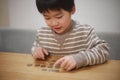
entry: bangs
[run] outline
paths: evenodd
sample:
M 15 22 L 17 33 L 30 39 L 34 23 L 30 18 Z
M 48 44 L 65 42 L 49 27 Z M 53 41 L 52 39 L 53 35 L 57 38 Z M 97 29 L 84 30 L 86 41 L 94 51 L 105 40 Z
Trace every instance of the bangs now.
M 59 10 L 63 9 L 69 11 L 70 12 L 73 6 L 70 2 L 70 0 L 36 0 L 36 3 L 38 10 L 40 13 L 49 12 L 49 10 Z M 71 1 L 72 1 L 73 0 L 71 0 Z M 68 3 L 68 1 L 69 1 L 69 2 Z M 67 3 L 67 4 L 66 5 L 66 3 Z M 68 5 L 68 6 L 67 7 L 67 5 Z M 71 7 L 71 5 L 72 5 L 72 6 Z

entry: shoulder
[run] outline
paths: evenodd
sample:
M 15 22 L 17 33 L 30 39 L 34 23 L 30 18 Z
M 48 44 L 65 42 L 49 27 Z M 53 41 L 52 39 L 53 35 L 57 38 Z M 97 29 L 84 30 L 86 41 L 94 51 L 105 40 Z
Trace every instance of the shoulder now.
M 48 37 L 53 36 L 53 34 L 52 30 L 48 27 L 40 27 L 37 31 L 36 35 L 40 37 L 40 36 L 44 37 Z
M 94 29 L 93 26 L 92 26 L 88 24 L 80 24 L 80 22 L 76 21 L 74 21 L 74 27 L 73 31 L 89 31 Z
M 48 34 L 51 34 L 52 32 L 52 30 L 48 27 L 40 27 L 37 31 L 37 33 L 46 34 L 44 33 Z

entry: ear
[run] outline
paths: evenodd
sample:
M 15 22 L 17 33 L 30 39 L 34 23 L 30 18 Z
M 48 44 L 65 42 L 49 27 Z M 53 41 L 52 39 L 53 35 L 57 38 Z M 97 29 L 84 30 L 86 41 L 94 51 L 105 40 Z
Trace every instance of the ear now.
M 71 11 L 71 14 L 74 14 L 76 10 L 75 6 L 74 5 Z

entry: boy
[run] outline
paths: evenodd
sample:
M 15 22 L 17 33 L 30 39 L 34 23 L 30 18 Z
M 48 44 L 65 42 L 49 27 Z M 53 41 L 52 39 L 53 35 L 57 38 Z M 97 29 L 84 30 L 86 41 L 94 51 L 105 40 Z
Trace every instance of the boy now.
M 39 58 L 44 60 L 46 55 L 49 55 L 49 53 L 53 54 L 64 55 L 66 55 L 55 62 L 54 66 L 60 65 L 62 67 L 67 71 L 69 71 L 76 68 L 77 69 L 84 66 L 91 65 L 99 64 L 103 63 L 108 60 L 109 53 L 109 49 L 106 42 L 102 40 L 100 40 L 94 32 L 94 28 L 88 25 L 82 25 L 77 22 L 74 19 L 73 21 L 71 17 L 75 12 L 75 7 L 74 0 L 36 0 L 36 3 L 38 10 L 43 16 L 47 25 L 49 26 L 41 28 L 40 28 L 37 33 L 36 40 L 32 49 L 32 53 L 34 58 Z

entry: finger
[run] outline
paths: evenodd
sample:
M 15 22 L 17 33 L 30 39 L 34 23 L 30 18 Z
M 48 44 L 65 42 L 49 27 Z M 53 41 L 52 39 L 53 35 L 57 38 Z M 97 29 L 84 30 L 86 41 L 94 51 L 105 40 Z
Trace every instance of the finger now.
M 43 49 L 40 49 L 39 52 L 40 56 L 41 54 L 41 59 L 43 59 L 44 61 L 45 57 L 44 59 L 44 54 Z
M 43 57 L 41 51 L 42 50 L 39 50 L 37 56 L 39 57 L 37 58 L 43 59 Z
M 69 65 L 67 69 L 65 70 L 69 71 L 71 70 L 76 66 L 73 65 Z
M 42 59 L 42 55 L 41 48 L 36 48 L 35 51 L 35 55 L 34 53 L 35 57 L 35 58 L 39 58 Z
M 38 55 L 38 51 L 36 49 L 33 56 L 35 57 L 33 58 L 38 58 L 39 56 Z
M 66 70 L 70 67 L 71 63 L 70 65 L 70 61 L 69 63 L 68 61 L 64 67 Z
M 71 62 L 66 66 L 66 70 L 69 71 L 75 68 L 76 67 L 76 63 L 72 62 Z
M 36 51 L 36 58 L 41 58 L 42 56 L 39 48 L 37 48 Z
M 67 71 L 71 70 L 73 65 L 71 65 L 73 64 L 69 62 L 65 67 L 65 68 Z
M 49 55 L 46 49 L 42 49 L 45 55 Z
M 61 64 L 61 67 L 65 68 L 68 63 L 68 60 L 64 60 Z
M 34 52 L 33 55 L 34 58 L 36 58 L 36 52 Z
M 55 67 L 56 66 L 60 65 L 64 60 L 64 58 L 61 58 L 59 59 L 55 62 L 53 66 Z

